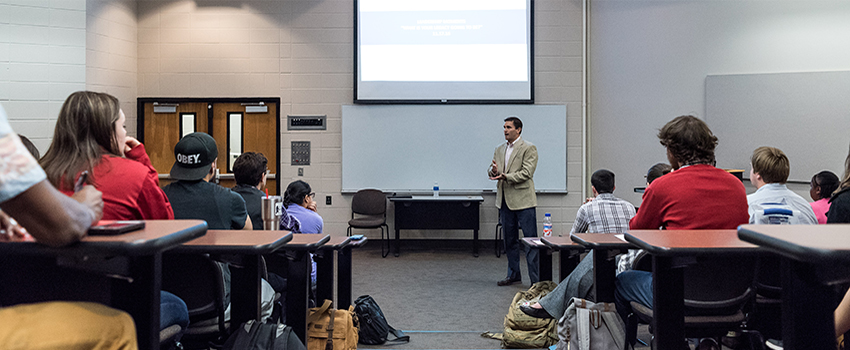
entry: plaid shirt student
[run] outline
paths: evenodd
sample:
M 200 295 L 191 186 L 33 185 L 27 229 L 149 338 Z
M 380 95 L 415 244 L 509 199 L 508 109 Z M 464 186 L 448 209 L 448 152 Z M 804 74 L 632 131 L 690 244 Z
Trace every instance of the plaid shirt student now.
M 630 219 L 634 216 L 636 212 L 634 207 L 631 203 L 613 196 L 611 193 L 601 193 L 593 200 L 581 206 L 578 211 L 574 224 L 570 233 L 624 233 L 628 231 Z

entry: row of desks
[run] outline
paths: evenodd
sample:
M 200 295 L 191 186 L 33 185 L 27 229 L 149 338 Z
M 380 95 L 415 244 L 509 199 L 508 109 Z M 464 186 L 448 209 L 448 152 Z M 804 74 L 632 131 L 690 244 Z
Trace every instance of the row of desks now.
M 830 284 L 850 281 L 850 225 L 791 226 L 787 225 L 744 225 L 735 230 L 700 230 L 696 231 L 660 230 L 633 230 L 620 237 L 608 234 L 576 234 L 566 237 L 527 238 L 523 242 L 532 248 L 559 251 L 561 255 L 561 280 L 574 268 L 579 253 L 586 249 L 594 250 L 594 286 L 598 302 L 614 302 L 615 255 L 629 249 L 643 249 L 652 255 L 655 289 L 664 293 L 654 293 L 653 328 L 655 333 L 653 349 L 682 349 L 684 336 L 684 301 L 682 272 L 688 257 L 703 255 L 721 255 L 775 253 L 782 257 L 783 302 L 782 311 L 784 349 L 827 349 L 835 347 L 833 311 L 835 296 Z M 540 278 L 552 276 L 551 255 L 544 261 L 545 254 L 541 254 Z
M 231 325 L 238 325 L 248 320 L 260 318 L 261 278 L 260 256 L 282 250 L 291 258 L 286 304 L 287 322 L 303 342 L 305 338 L 308 300 L 310 288 L 310 252 L 317 252 L 317 296 L 318 300 L 333 299 L 334 269 L 332 252 L 337 252 L 338 269 L 337 306 L 347 308 L 351 303 L 351 249 L 364 244 L 366 240 L 351 241 L 349 237 L 333 237 L 323 234 L 293 234 L 286 231 L 253 231 L 207 230 L 207 222 L 196 220 L 147 220 L 145 229 L 117 236 L 88 236 L 79 243 L 65 248 L 51 248 L 34 243 L 0 243 L 0 256 L 3 256 L 4 266 L 0 267 L 0 297 L 4 305 L 51 300 L 64 300 L 107 301 L 112 306 L 126 311 L 132 315 L 136 324 L 139 347 L 143 349 L 155 349 L 159 347 L 159 329 L 162 252 L 193 253 L 238 255 L 239 268 L 232 269 L 232 289 Z

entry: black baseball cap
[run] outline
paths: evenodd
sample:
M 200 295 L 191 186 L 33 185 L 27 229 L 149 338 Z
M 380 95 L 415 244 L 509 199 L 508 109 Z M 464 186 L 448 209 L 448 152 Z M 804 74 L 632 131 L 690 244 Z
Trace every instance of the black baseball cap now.
M 170 172 L 171 178 L 175 180 L 186 180 L 190 181 L 203 179 L 209 173 L 210 169 L 209 165 L 216 159 L 218 154 L 216 142 L 213 137 L 205 133 L 200 132 L 196 132 L 184 136 L 177 144 L 174 149 L 174 153 L 176 160 Z

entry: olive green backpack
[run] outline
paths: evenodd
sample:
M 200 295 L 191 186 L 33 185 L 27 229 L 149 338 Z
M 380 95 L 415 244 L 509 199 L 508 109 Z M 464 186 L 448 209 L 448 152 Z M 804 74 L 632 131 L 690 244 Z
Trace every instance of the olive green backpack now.
M 551 281 L 542 281 L 534 284 L 529 290 L 517 293 L 511 303 L 504 321 L 504 333 L 484 333 L 482 336 L 500 340 L 502 348 L 546 348 L 558 342 L 557 325 L 557 319 L 545 319 L 532 317 L 522 312 L 519 307 L 525 303 L 532 304 L 556 288 L 557 284 Z

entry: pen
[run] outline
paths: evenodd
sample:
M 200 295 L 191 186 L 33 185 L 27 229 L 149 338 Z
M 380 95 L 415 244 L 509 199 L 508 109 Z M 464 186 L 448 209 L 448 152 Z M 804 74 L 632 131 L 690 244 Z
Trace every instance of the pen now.
M 83 171 L 80 175 L 76 182 L 74 187 L 74 191 L 75 193 L 80 191 L 85 185 L 87 181 L 88 173 L 88 171 Z

